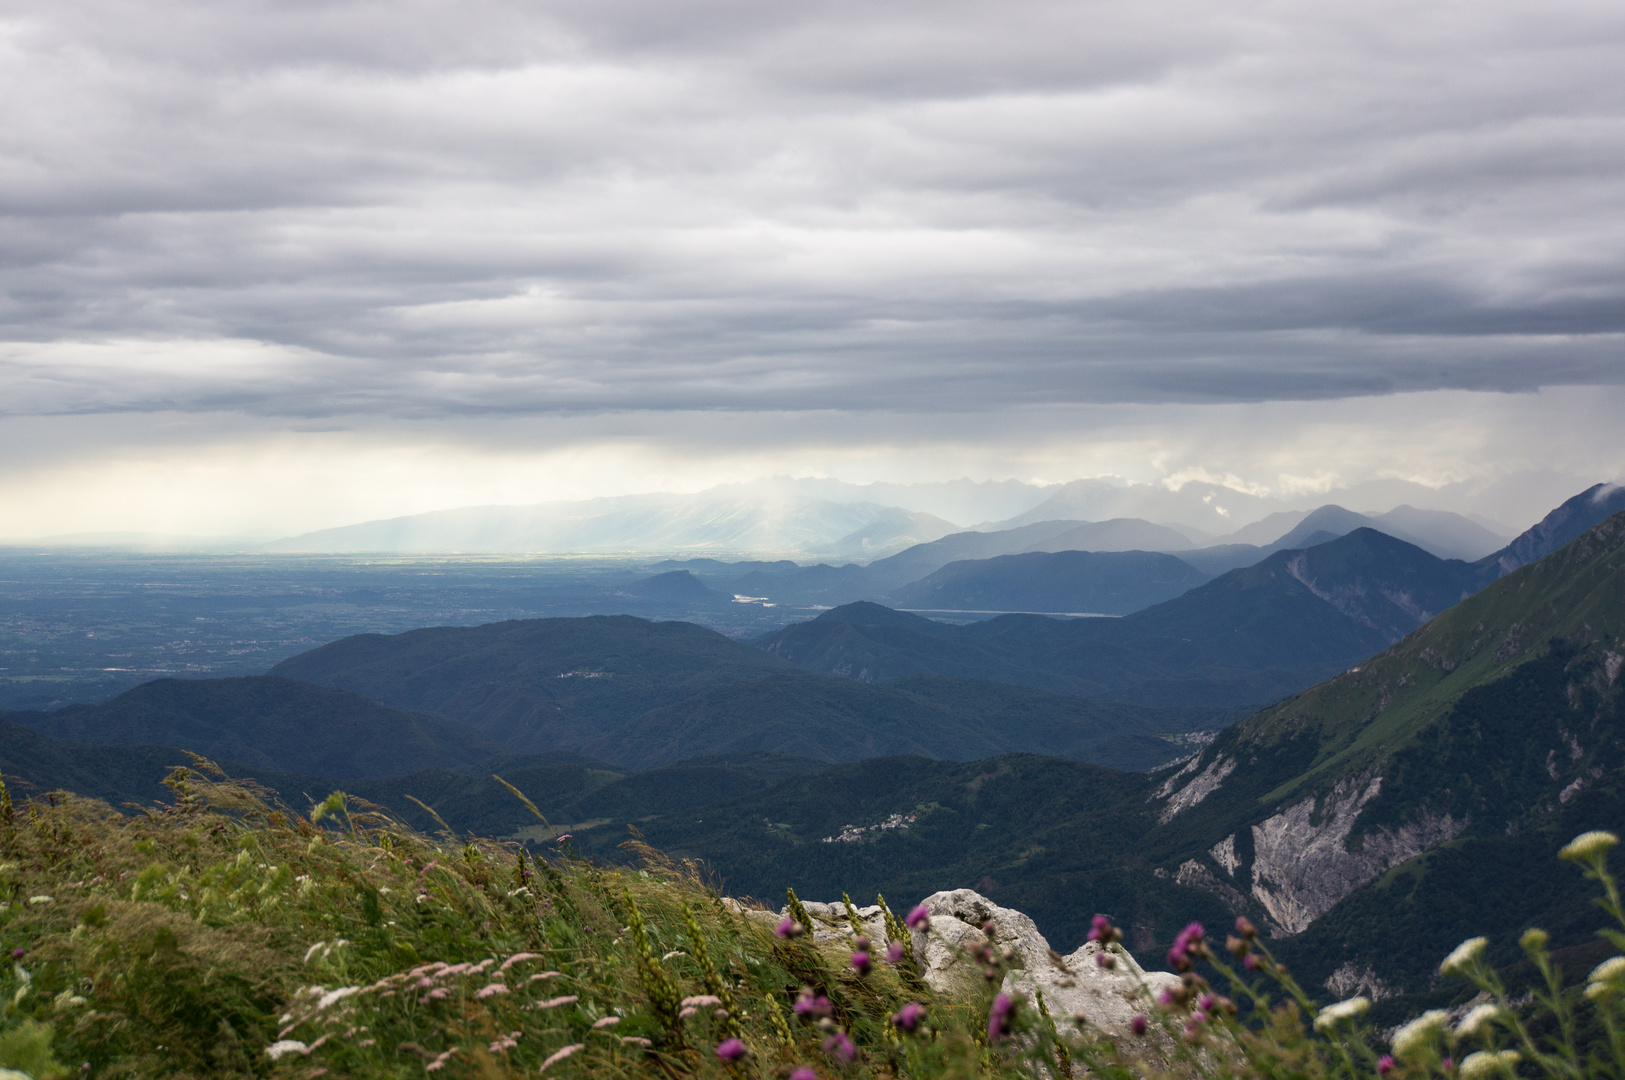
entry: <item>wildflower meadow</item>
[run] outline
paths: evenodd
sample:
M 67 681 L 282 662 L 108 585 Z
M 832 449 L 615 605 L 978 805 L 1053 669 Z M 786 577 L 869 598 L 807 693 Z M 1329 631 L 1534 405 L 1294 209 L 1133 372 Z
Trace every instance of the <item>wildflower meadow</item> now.
M 1219 933 L 1192 923 L 1166 956 L 1176 976 L 1155 993 L 1142 981 L 1128 1030 L 1112 1036 L 1086 1016 L 1054 1017 L 1046 1000 L 1003 989 L 1012 958 L 987 941 L 959 946 L 966 977 L 934 990 L 923 969 L 923 948 L 935 932 L 926 907 L 884 911 L 884 941 L 846 900 L 847 925 L 820 923 L 791 891 L 783 913 L 721 896 L 697 864 L 673 862 L 633 838 L 623 867 L 596 866 L 560 837 L 538 855 L 515 843 L 426 835 L 337 792 L 302 816 L 201 762 L 170 775 L 171 804 L 126 816 L 102 803 L 58 793 L 18 806 L 0 789 L 0 944 L 9 958 L 0 979 L 0 1080 L 78 1076 L 530 1076 L 818 1078 L 1007 1076 L 1066 1077 L 1586 1078 L 1625 1075 L 1625 912 L 1607 864 L 1615 835 L 1587 832 L 1562 850 L 1576 889 L 1591 889 L 1618 926 L 1603 933 L 1621 953 L 1572 981 L 1552 962 L 1546 933 L 1529 928 L 1520 943 L 1545 985 L 1514 995 L 1484 960 L 1486 941 L 1470 939 L 1441 960 L 1440 978 L 1462 980 L 1468 1006 L 1428 1012 L 1389 1032 L 1371 1028 L 1364 997 L 1319 1004 L 1294 981 L 1246 919 Z M 1119 962 L 1121 931 L 1101 915 L 1090 929 L 1102 968 Z

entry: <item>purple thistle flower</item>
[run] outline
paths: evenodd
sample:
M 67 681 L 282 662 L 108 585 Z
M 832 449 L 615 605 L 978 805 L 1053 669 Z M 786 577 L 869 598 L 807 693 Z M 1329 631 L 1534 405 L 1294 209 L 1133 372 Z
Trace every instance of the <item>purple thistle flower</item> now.
M 1456 1065 L 1451 1057 L 1444 1057 L 1441 1062 L 1441 1069 L 1446 1072 L 1454 1071 Z
M 1257 933 L 1256 927 L 1244 916 L 1238 916 L 1235 923 L 1236 932 L 1244 938 L 1250 940 L 1256 937 Z
M 827 1039 L 823 1045 L 824 1051 L 846 1063 L 855 1061 L 857 1054 L 857 1049 L 848 1036 L 843 1032 L 836 1032 Z
M 1217 1003 L 1217 999 L 1211 994 L 1204 994 L 1198 1001 L 1198 1007 L 1202 1012 L 1207 1013 L 1212 1011 Z
M 12 950 L 11 955 L 14 960 L 21 960 L 26 954 L 27 950 L 23 948 L 19 947 Z
M 865 936 L 860 935 L 856 937 L 853 943 L 854 951 L 858 951 L 865 952 L 870 951 L 870 940 Z
M 1007 994 L 1000 993 L 995 999 L 990 1010 L 987 1030 L 989 1043 L 994 1043 L 1010 1035 L 1013 1018 L 1018 1005 L 1016 999 Z
M 1203 926 L 1198 922 L 1192 922 L 1182 931 L 1182 935 L 1190 942 L 1198 942 L 1204 940 L 1205 932 Z
M 804 928 L 796 921 L 792 917 L 786 916 L 778 925 L 775 930 L 776 936 L 783 938 L 793 938 L 798 936 L 802 933 Z
M 1157 1000 L 1163 1007 L 1171 1007 L 1177 1002 L 1178 998 L 1172 988 L 1165 988 L 1159 995 Z
M 894 964 L 900 963 L 903 959 L 905 954 L 904 945 L 899 939 L 898 941 L 889 942 L 885 956 L 888 962 Z
M 793 1006 L 793 1010 L 796 1014 L 804 1019 L 811 1019 L 830 1015 L 832 1011 L 828 998 L 821 995 L 815 996 L 810 989 L 803 989 Z
M 1192 966 L 1191 962 L 1181 943 L 1177 939 L 1175 945 L 1168 951 L 1168 961 L 1171 967 L 1181 972 L 1190 970 Z
M 1383 1055 L 1378 1061 L 1377 1066 L 1377 1070 L 1379 1077 L 1386 1077 L 1396 1066 L 1396 1059 L 1391 1055 Z
M 906 918 L 905 923 L 910 929 L 919 930 L 928 930 L 930 923 L 930 910 L 926 905 L 922 904 L 912 909 Z
M 791 1072 L 789 1080 L 818 1080 L 816 1071 L 809 1066 L 803 1065 Z
M 850 963 L 854 971 L 861 976 L 867 976 L 872 968 L 871 958 L 868 952 L 859 951 L 851 954 Z
M 1250 953 L 1243 959 L 1244 967 L 1249 971 L 1256 971 L 1260 969 L 1262 965 L 1258 955 L 1255 953 Z
M 717 1045 L 715 1049 L 716 1056 L 724 1062 L 732 1063 L 738 1061 L 746 1055 L 747 1051 L 745 1046 L 740 1038 L 730 1038 Z
M 1115 957 L 1109 952 L 1103 950 L 1095 954 L 1095 963 L 1101 968 L 1109 970 L 1115 967 Z
M 1088 939 L 1106 945 L 1122 939 L 1121 932 L 1114 927 L 1108 917 L 1102 914 L 1098 914 L 1093 917 Z
M 1131 1030 L 1136 1036 L 1143 1036 L 1147 1030 L 1148 1022 L 1146 1017 L 1141 1014 L 1136 1014 L 1132 1019 L 1130 1024 Z
M 916 1002 L 910 1002 L 891 1018 L 893 1024 L 899 1029 L 912 1034 L 926 1017 L 927 1011 L 923 1004 Z

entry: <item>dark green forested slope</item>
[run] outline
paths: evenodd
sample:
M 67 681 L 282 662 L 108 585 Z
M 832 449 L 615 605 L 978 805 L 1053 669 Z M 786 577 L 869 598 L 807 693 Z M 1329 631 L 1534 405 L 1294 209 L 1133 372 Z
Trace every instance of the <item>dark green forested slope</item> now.
M 518 751 L 541 751 L 578 746 L 603 734 L 608 720 L 635 715 L 733 680 L 792 670 L 787 663 L 688 622 L 652 622 L 628 616 L 595 616 L 586 618 L 523 620 L 468 627 L 427 628 L 396 635 L 356 635 L 294 657 L 272 668 L 272 674 L 355 691 L 390 706 L 428 711 L 459 721 Z
M 11 719 L 54 737 L 90 744 L 135 743 L 183 747 L 210 758 L 260 768 L 305 772 L 340 778 L 395 775 L 434 766 L 473 763 L 503 750 L 501 745 L 460 724 L 435 716 L 385 707 L 358 694 L 272 676 L 193 680 L 161 679 L 138 686 L 105 703 L 46 712 L 13 714 Z
M 1158 734 L 1217 727 L 1234 716 L 1221 709 L 1155 709 L 1115 702 L 1089 702 L 1022 686 L 934 677 L 886 688 L 805 672 L 782 660 L 687 623 L 655 623 L 628 617 L 542 620 L 349 638 L 284 662 L 275 672 L 367 693 L 387 703 L 408 703 L 470 725 L 518 752 L 576 751 L 637 770 L 701 755 L 759 750 L 837 761 L 904 753 L 964 760 L 1015 751 L 1050 753 L 1136 769 L 1153 768 L 1180 753 Z M 874 607 L 888 616 L 938 626 L 927 620 Z
M 91 746 L 52 738 L 0 717 L 0 777 L 21 798 L 57 790 L 66 790 L 109 802 L 119 808 L 130 802 L 145 804 L 169 794 L 161 782 L 172 768 L 192 764 L 189 756 L 171 747 L 139 745 Z

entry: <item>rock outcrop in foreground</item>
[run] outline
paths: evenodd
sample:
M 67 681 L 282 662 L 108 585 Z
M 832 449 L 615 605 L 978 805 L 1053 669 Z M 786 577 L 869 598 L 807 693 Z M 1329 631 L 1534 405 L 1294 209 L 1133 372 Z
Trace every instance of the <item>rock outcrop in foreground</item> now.
M 1128 1037 L 1133 1016 L 1148 1011 L 1156 994 L 1180 982 L 1177 974 L 1143 970 L 1121 945 L 1109 946 L 1115 962 L 1111 969 L 1101 967 L 1095 959 L 1102 947 L 1091 941 L 1064 957 L 1053 949 L 1027 914 L 997 905 L 970 888 L 934 893 L 921 902 L 931 913 L 931 932 L 913 931 L 913 948 L 925 982 L 935 990 L 946 991 L 982 981 L 982 970 L 968 957 L 968 948 L 985 940 L 983 926 L 990 921 L 994 924 L 993 946 L 1010 955 L 1012 970 L 1004 977 L 1003 991 L 1024 997 L 1036 1009 L 1036 991 L 1041 990 L 1050 1013 L 1063 1033 L 1077 1030 L 1077 1014 L 1112 1037 Z M 856 936 L 847 923 L 844 905 L 807 902 L 803 905 L 815 921 L 814 939 L 820 943 L 844 942 Z M 858 916 L 876 953 L 882 952 L 888 940 L 879 907 L 857 908 Z M 787 909 L 770 918 L 787 916 Z

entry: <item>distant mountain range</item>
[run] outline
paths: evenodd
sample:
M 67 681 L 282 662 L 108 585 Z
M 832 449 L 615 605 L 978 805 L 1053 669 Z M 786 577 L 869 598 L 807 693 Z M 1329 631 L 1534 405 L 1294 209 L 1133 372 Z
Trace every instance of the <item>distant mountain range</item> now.
M 954 562 L 912 584 L 892 592 L 887 600 L 899 608 L 921 610 L 1126 614 L 1174 598 L 1205 582 L 1209 577 L 1172 555 L 1140 551 L 1101 551 L 1064 550 L 1000 556 L 992 559 Z
M 1235 570 L 1172 599 L 1121 618 L 1061 621 L 1037 616 L 1009 615 L 965 626 L 952 626 L 867 603 L 848 605 L 771 634 L 756 643 L 764 649 L 808 669 L 878 682 L 921 673 L 970 675 L 1092 697 L 1120 697 L 1149 704 L 1261 704 L 1319 681 L 1395 640 L 1479 587 L 1482 572 L 1459 562 L 1448 562 L 1372 529 L 1361 529 L 1310 549 L 1278 552 L 1254 566 Z
M 1135 949 L 1155 947 L 1191 918 L 1219 925 L 1240 912 L 1264 926 L 1302 981 L 1327 998 L 1368 993 L 1383 1024 L 1450 999 L 1434 975 L 1439 953 L 1469 934 L 1488 933 L 1495 960 L 1516 960 L 1517 933 L 1533 923 L 1552 931 L 1565 967 L 1583 971 L 1611 950 L 1592 936 L 1601 916 L 1551 859 L 1559 843 L 1585 828 L 1625 828 L 1625 512 L 1606 516 L 1619 491 L 1599 486 L 1567 502 L 1527 535 L 1476 563 L 1442 559 L 1369 526 L 1235 570 L 1125 618 L 1064 620 L 1020 615 L 953 627 L 873 604 L 848 605 L 767 639 L 773 654 L 685 624 L 614 618 L 536 620 L 348 638 L 291 660 L 264 679 L 149 685 L 106 706 L 0 720 L 0 768 L 12 783 L 65 784 L 105 797 L 143 799 L 180 752 L 147 742 L 172 735 L 271 762 L 249 770 L 298 805 L 339 781 L 312 765 L 341 760 L 370 771 L 369 755 L 440 756 L 402 776 L 352 774 L 343 787 L 438 830 L 405 796 L 425 799 L 453 828 L 547 837 L 488 774 L 514 782 L 593 857 L 613 860 L 629 823 L 671 855 L 704 859 L 734 892 L 774 896 L 788 883 L 811 899 L 882 891 L 895 899 L 964 885 L 1033 915 L 1051 941 L 1077 943 L 1097 909 L 1126 926 Z M 1009 684 L 1046 679 L 1077 693 L 1124 687 L 1146 701 L 1198 693 L 1211 702 L 1289 683 L 1319 665 L 1336 676 L 1274 702 L 1152 775 L 1115 772 L 1053 755 L 1143 755 L 1220 714 L 1091 701 Z M 323 702 L 353 719 L 338 727 L 286 703 Z M 520 754 L 516 746 L 537 731 L 566 752 Z M 513 747 L 475 762 L 484 738 Z M 991 669 L 1003 682 L 965 679 Z
M 958 527 L 933 515 L 870 503 L 801 499 L 775 499 L 727 493 L 709 497 L 673 495 L 630 496 L 527 506 L 490 506 L 449 510 L 322 530 L 269 543 L 264 550 L 276 552 L 594 552 L 629 554 L 690 549 L 734 551 L 823 552 L 863 559 L 937 538 Z

